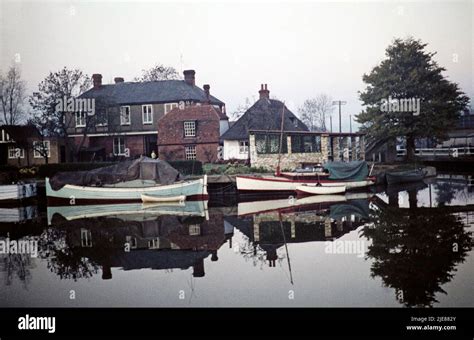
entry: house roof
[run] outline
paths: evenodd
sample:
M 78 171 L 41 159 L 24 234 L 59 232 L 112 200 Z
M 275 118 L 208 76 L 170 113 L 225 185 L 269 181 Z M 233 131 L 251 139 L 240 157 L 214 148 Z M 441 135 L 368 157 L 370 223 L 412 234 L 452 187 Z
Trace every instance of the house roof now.
M 92 88 L 78 97 L 83 98 L 105 98 L 111 103 L 117 105 L 156 103 L 161 103 L 185 101 L 195 101 L 202 102 L 206 100 L 205 91 L 197 86 L 189 85 L 183 80 L 164 80 L 162 81 L 132 82 L 124 82 L 116 84 L 111 84 L 101 85 L 99 89 Z M 211 104 L 218 105 L 223 105 L 223 102 L 211 95 L 210 100 Z
M 281 119 L 283 103 L 278 100 L 265 98 L 261 98 L 242 115 L 221 137 L 221 140 L 236 140 L 247 139 L 249 134 L 249 130 L 281 130 Z M 284 113 L 284 120 L 283 131 L 309 131 L 308 127 L 299 119 L 285 106 Z
M 5 130 L 13 141 L 20 143 L 26 142 L 28 138 L 32 138 L 39 137 L 39 133 L 37 129 L 34 125 L 2 125 L 0 128 Z
M 216 115 L 221 120 L 228 120 L 228 117 L 222 112 L 211 105 L 203 104 L 205 105 L 194 105 L 188 106 L 183 109 L 175 108 L 169 112 L 164 116 L 162 118 L 166 117 L 167 119 L 175 115 L 186 115 L 190 114 L 199 117 L 206 113 L 211 113 Z

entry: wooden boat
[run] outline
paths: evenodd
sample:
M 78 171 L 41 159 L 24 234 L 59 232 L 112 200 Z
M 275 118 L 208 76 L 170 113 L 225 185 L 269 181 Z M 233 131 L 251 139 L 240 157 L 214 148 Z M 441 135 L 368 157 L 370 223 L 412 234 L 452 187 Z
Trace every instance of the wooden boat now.
M 20 200 L 25 199 L 36 196 L 37 192 L 36 183 L 16 183 L 18 184 L 4 185 L 0 185 L 0 201 L 15 200 Z
M 155 198 L 155 203 L 158 197 L 179 197 L 183 196 L 187 198 L 204 200 L 208 198 L 207 185 L 207 175 L 202 178 L 195 180 L 181 181 L 166 185 L 148 185 L 139 184 L 143 181 L 129 182 L 125 182 L 120 185 L 95 187 L 93 186 L 82 186 L 67 184 L 58 190 L 53 190 L 51 186 L 48 178 L 46 178 L 46 193 L 49 201 L 53 201 L 53 199 L 65 199 L 69 201 L 73 198 L 75 204 L 86 204 L 90 202 L 101 201 L 104 203 L 131 202 L 142 202 L 142 195 L 150 196 Z
M 181 202 L 185 201 L 186 197 L 185 195 L 171 196 L 155 196 L 147 194 L 141 194 L 141 199 L 143 203 L 172 202 Z
M 399 183 L 403 183 L 412 182 L 422 181 L 426 174 L 424 171 L 420 170 L 410 170 L 406 171 L 392 172 L 387 172 L 386 174 L 386 178 L 387 184 L 391 185 Z
M 344 193 L 346 191 L 346 187 L 345 185 L 335 186 L 324 186 L 316 184 L 304 184 L 297 187 L 296 188 L 296 192 L 299 196 L 312 195 L 324 195 Z
M 275 176 L 266 176 L 262 177 L 254 176 L 236 176 L 237 189 L 241 192 L 258 192 L 273 191 L 296 192 L 297 188 L 303 185 L 313 186 L 320 183 L 322 187 L 338 187 L 345 186 L 346 189 L 351 189 L 369 186 L 375 184 L 375 177 L 367 177 L 367 179 L 359 181 L 346 180 L 348 181 L 338 180 L 321 179 L 319 180 L 306 180 L 302 179 L 294 180 L 283 177 Z

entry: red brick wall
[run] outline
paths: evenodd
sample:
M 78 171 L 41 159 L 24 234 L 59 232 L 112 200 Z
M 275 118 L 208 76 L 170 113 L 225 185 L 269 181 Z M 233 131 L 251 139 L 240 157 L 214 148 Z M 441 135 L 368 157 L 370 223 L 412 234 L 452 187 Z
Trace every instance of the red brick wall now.
M 219 141 L 220 117 L 213 107 L 208 105 L 192 106 L 181 110 L 177 108 L 171 111 L 158 121 L 158 154 L 161 159 L 170 160 L 180 160 L 185 159 L 185 145 L 196 145 L 196 154 L 197 160 L 204 162 L 214 162 L 217 158 L 217 153 Z M 196 137 L 184 137 L 184 121 L 196 121 Z

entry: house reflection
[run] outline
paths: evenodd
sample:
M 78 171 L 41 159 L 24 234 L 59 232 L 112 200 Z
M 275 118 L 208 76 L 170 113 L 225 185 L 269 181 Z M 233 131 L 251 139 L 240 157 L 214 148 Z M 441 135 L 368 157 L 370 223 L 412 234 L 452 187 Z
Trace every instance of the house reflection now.
M 92 212 L 90 207 L 85 217 L 76 211 L 74 216 L 69 214 L 73 210 L 63 210 L 62 214 L 49 210 L 50 222 L 54 228 L 65 231 L 65 242 L 70 249 L 69 253 L 78 258 L 86 258 L 102 270 L 102 279 L 107 280 L 112 278 L 112 268 L 116 267 L 128 270 L 147 268 L 158 270 L 187 269 L 193 267 L 193 277 L 205 277 L 204 260 L 210 256 L 211 261 L 218 261 L 218 250 L 230 235 L 226 235 L 223 214 L 219 209 L 207 209 L 207 204 L 201 207 L 197 207 L 201 202 L 186 202 L 186 206 L 169 211 L 160 210 L 143 210 L 142 205 L 138 206 L 121 207 L 121 212 L 97 217 L 90 217 L 98 214 Z
M 270 267 L 275 267 L 278 259 L 277 250 L 286 244 L 322 241 L 332 241 L 357 228 L 368 221 L 369 203 L 368 199 L 344 200 L 344 196 L 340 196 L 343 200 L 339 202 L 319 202 L 315 204 L 294 204 L 284 205 L 281 200 L 269 201 L 260 206 L 266 207 L 261 212 L 252 210 L 252 214 L 244 214 L 240 216 L 225 216 L 225 221 L 241 231 L 248 238 L 248 245 L 244 246 L 243 253 L 248 252 L 249 248 L 253 252 L 252 256 L 257 257 L 260 250 L 264 252 L 266 261 Z M 267 210 L 272 207 L 281 207 L 273 210 Z

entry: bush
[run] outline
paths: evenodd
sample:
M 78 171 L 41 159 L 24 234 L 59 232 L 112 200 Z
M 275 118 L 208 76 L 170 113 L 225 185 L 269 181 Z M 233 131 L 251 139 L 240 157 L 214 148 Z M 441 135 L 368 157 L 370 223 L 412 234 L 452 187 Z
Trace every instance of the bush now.
M 179 160 L 175 161 L 167 161 L 168 163 L 182 174 L 185 175 L 200 175 L 204 174 L 202 163 L 202 162 L 195 160 Z

